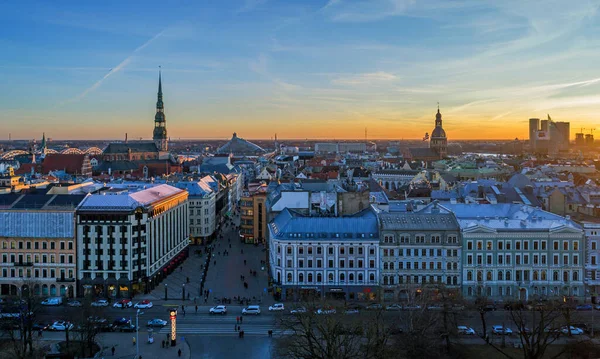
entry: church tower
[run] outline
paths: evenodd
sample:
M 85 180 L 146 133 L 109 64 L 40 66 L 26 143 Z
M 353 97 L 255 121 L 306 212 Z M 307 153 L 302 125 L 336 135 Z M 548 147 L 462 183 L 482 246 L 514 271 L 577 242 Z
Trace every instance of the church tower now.
M 436 113 L 435 127 L 431 135 L 429 146 L 432 150 L 436 152 L 441 158 L 447 157 L 447 139 L 446 134 L 442 126 L 442 116 L 439 109 L 439 104 L 438 106 L 437 115 Z
M 164 112 L 163 96 L 162 92 L 161 73 L 159 69 L 159 75 L 158 96 L 156 106 L 156 113 L 154 122 L 155 122 L 153 134 L 153 140 L 160 152 L 164 152 L 168 151 L 168 142 L 166 126 L 166 120 Z

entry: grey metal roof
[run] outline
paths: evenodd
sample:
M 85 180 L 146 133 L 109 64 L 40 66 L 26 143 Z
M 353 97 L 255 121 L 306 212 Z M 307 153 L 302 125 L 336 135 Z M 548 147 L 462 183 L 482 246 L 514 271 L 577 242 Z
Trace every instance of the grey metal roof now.
M 430 231 L 437 230 L 460 230 L 459 224 L 454 215 L 447 213 L 428 213 L 406 212 L 387 213 L 383 212 L 378 214 L 380 221 L 382 230 L 426 230 Z
M 237 133 L 234 133 L 230 141 L 229 141 L 218 149 L 217 152 L 219 154 L 227 154 L 231 153 L 235 155 L 259 155 L 267 152 L 259 146 L 244 139 L 239 137 L 237 137 Z
M 31 238 L 74 238 L 74 212 L 50 211 L 24 211 L 6 210 L 0 212 L 0 237 Z
M 367 209 L 352 216 L 336 217 L 311 217 L 302 215 L 286 208 L 269 224 L 272 232 L 279 239 L 291 240 L 311 238 L 325 240 L 378 240 L 378 229 L 377 218 L 373 210 Z
M 103 153 L 107 154 L 120 153 L 118 154 L 127 153 L 130 148 L 132 153 L 149 152 L 159 152 L 159 151 L 154 142 L 148 142 L 139 142 L 117 143 L 111 143 L 104 149 Z

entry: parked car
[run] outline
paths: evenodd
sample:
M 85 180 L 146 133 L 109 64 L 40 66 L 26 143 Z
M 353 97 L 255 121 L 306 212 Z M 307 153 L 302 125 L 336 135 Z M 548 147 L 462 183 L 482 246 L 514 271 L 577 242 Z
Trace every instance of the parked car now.
M 48 330 L 50 326 L 49 324 L 39 323 L 33 323 L 32 326 L 32 330 L 35 331 L 44 330 Z
M 581 304 L 576 306 L 576 310 L 581 311 L 586 311 L 594 309 L 592 308 L 594 307 L 590 304 Z
M 488 304 L 483 307 L 483 311 L 495 311 L 497 310 L 496 306 L 492 304 Z
M 99 299 L 91 303 L 91 306 L 96 307 L 105 307 L 109 305 L 109 304 L 108 300 L 104 299 Z
M 153 303 L 149 300 L 142 300 L 134 305 L 134 308 L 143 309 L 151 308 L 153 307 Z
M 457 330 L 458 334 L 465 335 L 474 335 L 476 334 L 473 328 L 472 328 L 465 326 L 457 326 Z
M 421 309 L 421 307 L 420 305 L 410 304 L 408 305 L 406 305 L 402 308 L 405 310 L 417 310 Z
M 324 308 L 318 308 L 315 312 L 315 313 L 320 315 L 323 314 L 334 314 L 336 313 L 336 309 L 331 307 L 328 307 Z
M 60 331 L 64 331 L 73 329 L 73 324 L 66 321 L 55 321 L 51 326 L 51 330 Z
M 290 314 L 300 314 L 308 312 L 306 311 L 308 310 L 304 307 L 297 307 L 291 310 L 290 309 Z
M 426 307 L 428 311 L 429 310 L 441 310 L 444 308 L 440 305 L 430 305 Z
M 81 307 L 82 305 L 82 303 L 80 301 L 76 300 L 72 300 L 68 302 L 67 301 L 67 305 L 73 307 Z
M 377 303 L 374 303 L 367 305 L 365 309 L 368 310 L 381 310 L 383 308 L 381 304 Z
M 219 305 L 209 309 L 209 313 L 212 314 L 219 314 L 223 315 L 227 313 L 227 307 L 223 305 Z
M 569 331 L 571 335 L 581 335 L 585 332 L 580 328 L 578 328 L 573 326 L 567 327 L 566 326 L 561 328 L 561 332 L 566 335 L 570 334 L 569 333 Z
M 112 325 L 112 330 L 115 331 L 126 332 L 131 331 L 135 331 L 136 327 L 132 324 L 130 320 L 126 318 L 122 318 L 115 320 Z
M 455 311 L 460 311 L 465 310 L 465 306 L 464 305 L 456 304 L 452 306 L 452 310 Z
M 242 309 L 242 314 L 244 315 L 248 315 L 252 314 L 255 315 L 259 315 L 260 313 L 260 307 L 257 305 L 251 305 L 247 307 Z
M 344 310 L 344 314 L 357 314 L 361 311 L 359 311 L 359 307 L 355 306 L 354 307 L 350 307 Z
M 399 304 L 392 304 L 385 307 L 385 310 L 390 311 L 397 311 L 402 310 L 402 306 Z
M 114 303 L 113 306 L 115 308 L 129 308 L 133 306 L 132 301 L 129 299 L 123 299 L 119 301 Z
M 268 310 L 271 311 L 283 311 L 284 309 L 284 304 L 282 303 L 276 303 L 271 306 L 269 306 Z
M 107 332 L 112 330 L 112 328 L 107 319 L 99 317 L 88 317 L 87 320 L 92 324 L 94 328 L 101 330 L 99 331 Z
M 492 326 L 492 333 L 498 335 L 512 335 L 513 332 L 512 331 L 510 328 L 504 327 L 500 325 L 494 325 L 496 326 Z
M 147 324 L 147 326 L 152 327 L 163 327 L 167 325 L 167 321 L 158 318 L 154 318 L 156 319 L 149 320 Z
M 41 303 L 42 305 L 53 306 L 57 306 L 62 304 L 63 302 L 62 297 L 56 297 L 52 298 L 48 298 L 42 301 Z

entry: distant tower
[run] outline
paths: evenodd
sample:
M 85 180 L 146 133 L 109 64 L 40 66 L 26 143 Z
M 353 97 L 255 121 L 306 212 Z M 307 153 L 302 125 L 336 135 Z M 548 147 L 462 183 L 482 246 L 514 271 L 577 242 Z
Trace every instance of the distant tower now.
M 446 157 L 447 153 L 447 139 L 446 134 L 442 126 L 442 116 L 439 109 L 439 103 L 435 122 L 435 127 L 431 134 L 430 140 L 429 147 L 434 151 L 442 158 Z
M 536 141 L 537 133 L 539 130 L 540 120 L 537 118 L 530 118 L 529 121 L 529 133 L 530 149 L 533 153 L 534 152 L 536 148 Z
M 277 138 L 277 134 L 275 133 L 274 141 L 275 153 L 279 154 L 279 144 Z
M 46 154 L 47 150 L 47 145 L 45 135 L 45 133 L 43 133 L 43 136 L 41 144 L 41 152 L 44 156 Z
M 160 152 L 161 151 L 167 151 L 168 149 L 167 131 L 166 126 L 166 121 L 164 111 L 163 97 L 162 90 L 161 77 L 161 73 L 159 69 L 159 74 L 158 97 L 156 107 L 155 124 L 153 134 L 153 140 Z

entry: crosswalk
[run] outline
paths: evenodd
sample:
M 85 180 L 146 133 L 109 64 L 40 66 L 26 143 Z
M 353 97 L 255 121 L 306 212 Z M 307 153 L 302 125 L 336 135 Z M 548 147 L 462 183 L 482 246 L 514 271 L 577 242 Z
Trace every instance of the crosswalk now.
M 199 335 L 203 334 L 208 335 L 231 336 L 238 336 L 239 333 L 234 329 L 234 325 L 217 325 L 195 324 L 177 324 L 177 332 L 178 336 L 187 334 L 190 335 L 194 334 Z M 268 336 L 269 330 L 273 330 L 273 336 L 286 335 L 292 334 L 290 331 L 283 331 L 276 328 L 272 325 L 246 325 L 240 324 L 241 328 L 244 332 L 244 336 Z M 164 335 L 170 333 L 170 327 L 167 326 L 160 329 L 157 333 Z

